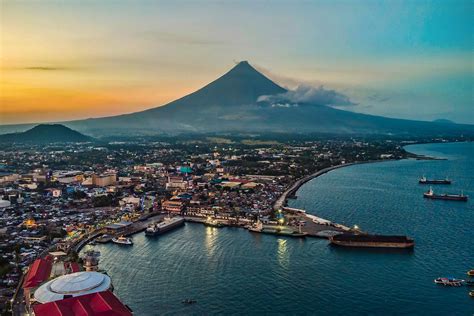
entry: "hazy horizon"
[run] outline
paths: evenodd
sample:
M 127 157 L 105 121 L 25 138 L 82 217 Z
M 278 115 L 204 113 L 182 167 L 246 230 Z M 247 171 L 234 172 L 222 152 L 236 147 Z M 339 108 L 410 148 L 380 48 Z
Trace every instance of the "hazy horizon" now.
M 188 3 L 138 2 L 23 2 L 11 1 L 1 3 L 0 103 L 0 124 L 56 122 L 129 113 L 160 106 L 193 92 L 219 77 L 233 67 L 236 61 L 247 60 L 257 69 L 282 86 L 292 89 L 302 85 L 316 88 L 322 85 L 337 92 L 348 100 L 345 110 L 390 117 L 420 120 L 448 119 L 460 123 L 474 124 L 472 72 L 472 22 L 473 4 L 468 1 L 354 3 L 346 1 L 309 3 L 279 2 Z

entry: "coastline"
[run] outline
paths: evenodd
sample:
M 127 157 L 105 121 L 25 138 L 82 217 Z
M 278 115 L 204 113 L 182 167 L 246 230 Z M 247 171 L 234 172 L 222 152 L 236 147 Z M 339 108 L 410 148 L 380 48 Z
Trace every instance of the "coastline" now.
M 357 165 L 361 164 L 381 162 L 401 160 L 399 159 L 382 159 L 378 160 L 374 160 L 353 162 L 349 163 L 341 164 L 325 168 L 297 180 L 288 188 L 284 191 L 276 201 L 273 206 L 273 210 L 278 210 L 286 207 L 289 196 L 294 195 L 303 184 L 324 174 L 337 169 L 349 166 Z

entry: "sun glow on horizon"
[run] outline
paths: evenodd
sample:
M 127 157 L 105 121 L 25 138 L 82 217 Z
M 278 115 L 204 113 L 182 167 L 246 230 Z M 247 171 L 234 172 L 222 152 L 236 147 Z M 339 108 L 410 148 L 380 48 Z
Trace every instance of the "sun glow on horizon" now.
M 10 1 L 1 3 L 0 46 L 0 124 L 8 124 L 62 121 L 129 113 L 163 105 L 198 89 L 220 76 L 233 66 L 233 60 L 248 59 L 253 66 L 272 67 L 264 72 L 278 83 L 292 88 L 302 83 L 327 86 L 348 95 L 358 106 L 350 110 L 379 115 L 426 120 L 445 118 L 459 122 L 474 123 L 474 114 L 472 108 L 473 90 L 471 24 L 472 5 L 467 1 L 460 1 L 455 4 L 435 3 L 379 3 L 320 2 L 308 3 L 278 2 L 270 6 L 265 3 L 217 3 L 205 1 L 180 5 L 174 3 L 141 1 L 83 2 L 70 0 L 66 2 L 28 2 Z M 287 23 L 275 24 L 276 19 Z

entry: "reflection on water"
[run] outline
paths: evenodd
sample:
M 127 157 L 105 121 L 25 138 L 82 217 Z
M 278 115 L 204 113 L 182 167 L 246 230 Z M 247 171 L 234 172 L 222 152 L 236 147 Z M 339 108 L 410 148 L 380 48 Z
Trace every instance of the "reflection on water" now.
M 214 227 L 205 227 L 205 244 L 207 251 L 208 256 L 211 257 L 215 254 L 216 242 L 219 233 L 219 229 Z
M 288 250 L 287 241 L 286 239 L 279 238 L 277 241 L 278 244 L 277 251 L 278 262 L 282 268 L 287 269 L 289 265 L 289 254 Z

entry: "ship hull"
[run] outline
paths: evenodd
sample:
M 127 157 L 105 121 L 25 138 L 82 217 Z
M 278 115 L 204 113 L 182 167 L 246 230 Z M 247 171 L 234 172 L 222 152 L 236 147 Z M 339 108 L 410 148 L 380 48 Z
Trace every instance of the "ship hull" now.
M 153 231 L 148 230 L 148 228 L 145 232 L 145 235 L 148 236 L 155 236 L 160 235 L 179 227 L 184 225 L 185 221 L 184 218 L 180 220 L 172 223 L 170 223 L 170 224 L 160 228 Z
M 209 227 L 219 228 L 224 227 L 224 225 L 220 223 L 216 223 L 216 224 L 204 222 L 204 226 Z
M 402 249 L 407 248 L 405 249 L 413 248 L 414 246 L 414 242 L 410 243 L 398 243 L 376 242 L 351 242 L 335 241 L 331 241 L 331 245 L 345 247 L 369 248 L 395 248 Z
M 331 245 L 346 247 L 365 248 L 391 248 L 408 249 L 413 248 L 415 243 L 414 240 L 409 238 L 405 236 L 397 236 L 375 235 L 362 235 L 343 234 L 339 235 L 336 235 L 329 238 Z
M 468 197 L 466 196 L 458 196 L 440 195 L 432 195 L 424 194 L 424 197 L 430 199 L 440 200 L 459 201 L 464 201 L 464 202 L 468 200 Z
M 421 180 L 420 179 L 419 184 L 433 184 L 446 185 L 451 184 L 451 181 L 449 180 L 427 180 L 425 181 Z
M 251 232 L 266 234 L 291 237 L 303 238 L 307 236 L 307 234 L 305 233 L 293 232 L 295 233 L 288 232 L 284 232 L 275 230 L 271 230 L 265 229 L 261 230 L 249 228 L 248 230 Z

